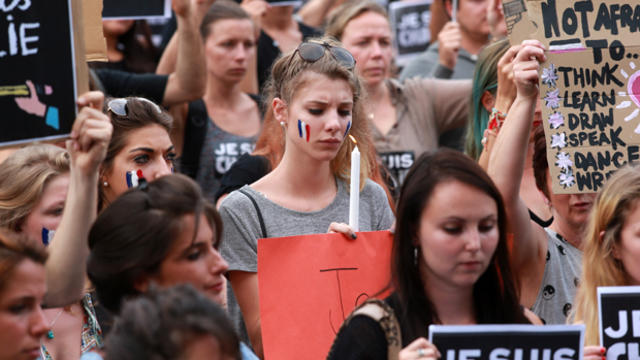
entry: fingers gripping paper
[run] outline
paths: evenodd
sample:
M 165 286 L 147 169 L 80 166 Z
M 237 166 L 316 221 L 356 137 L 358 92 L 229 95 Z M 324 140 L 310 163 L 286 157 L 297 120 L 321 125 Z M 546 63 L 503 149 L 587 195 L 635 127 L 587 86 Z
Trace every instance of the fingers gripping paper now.
M 354 308 L 383 289 L 390 282 L 390 260 L 392 237 L 388 231 L 360 232 L 356 240 L 347 240 L 342 234 L 324 234 L 262 239 L 258 240 L 258 273 L 262 335 L 264 350 L 266 359 L 325 359 L 340 325 Z
M 528 16 L 538 30 L 532 35 L 546 46 L 547 61 L 540 68 L 540 97 L 543 123 L 547 140 L 547 158 L 555 193 L 574 193 L 597 192 L 612 173 L 624 164 L 640 159 L 640 35 L 640 3 L 632 0 L 604 1 L 534 0 L 526 2 Z

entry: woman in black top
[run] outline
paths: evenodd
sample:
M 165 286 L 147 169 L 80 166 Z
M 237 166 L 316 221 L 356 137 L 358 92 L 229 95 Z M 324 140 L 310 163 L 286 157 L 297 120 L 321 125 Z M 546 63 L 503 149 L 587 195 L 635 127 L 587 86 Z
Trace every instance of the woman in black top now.
M 441 150 L 432 154 L 425 154 L 419 157 L 408 174 L 403 185 L 397 209 L 397 219 L 392 258 L 392 285 L 394 292 L 385 301 L 393 310 L 400 324 L 402 349 L 399 354 L 399 359 L 439 358 L 438 350 L 426 340 L 428 325 L 433 324 L 527 323 L 536 317 L 529 312 L 523 313 L 509 263 L 506 242 L 506 218 L 503 202 L 497 189 L 486 173 L 472 160 L 466 156 L 451 150 Z M 367 316 L 359 315 L 354 317 L 340 330 L 329 355 L 329 359 L 387 359 L 387 345 L 384 331 L 378 322 Z

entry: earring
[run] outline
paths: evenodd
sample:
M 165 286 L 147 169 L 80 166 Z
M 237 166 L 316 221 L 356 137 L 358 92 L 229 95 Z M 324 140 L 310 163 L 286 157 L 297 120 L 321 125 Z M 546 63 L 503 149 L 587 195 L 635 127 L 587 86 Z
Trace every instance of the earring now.
M 284 129 L 286 125 L 284 121 L 280 121 L 280 124 Z
M 414 247 L 414 265 L 417 266 L 418 264 L 418 247 Z
M 103 184 L 104 187 L 108 187 L 108 185 L 109 185 L 107 181 L 104 181 Z

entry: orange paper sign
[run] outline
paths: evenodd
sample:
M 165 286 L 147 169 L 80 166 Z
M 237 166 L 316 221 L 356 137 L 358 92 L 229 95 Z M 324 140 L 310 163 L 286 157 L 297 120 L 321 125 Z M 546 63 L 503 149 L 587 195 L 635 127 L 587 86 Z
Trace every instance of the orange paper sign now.
M 258 272 L 262 337 L 265 356 L 267 360 L 308 359 L 325 359 L 336 334 L 344 320 L 357 305 L 377 294 L 390 283 L 390 260 L 392 237 L 389 231 L 361 232 L 356 240 L 347 240 L 343 234 L 321 234 L 276 238 L 258 239 Z

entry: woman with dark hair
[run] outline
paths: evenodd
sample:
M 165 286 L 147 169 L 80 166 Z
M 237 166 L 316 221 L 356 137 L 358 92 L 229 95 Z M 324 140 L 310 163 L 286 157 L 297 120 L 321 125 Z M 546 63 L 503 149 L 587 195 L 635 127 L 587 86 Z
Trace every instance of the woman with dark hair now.
M 96 69 L 105 68 L 137 73 L 153 73 L 157 65 L 160 53 L 153 43 L 151 37 L 151 29 L 145 20 L 134 20 L 122 19 L 120 20 L 103 20 L 103 32 L 106 42 L 106 46 L 108 62 L 90 62 L 91 67 Z
M 136 183 L 136 179 L 142 177 L 150 181 L 173 172 L 175 155 L 174 148 L 169 135 L 173 125 L 173 121 L 169 114 L 154 103 L 147 99 L 138 97 L 129 97 L 125 98 L 111 99 L 106 102 L 106 111 L 110 117 L 113 128 L 113 134 L 107 150 L 107 154 L 100 168 L 99 203 L 99 208 L 103 209 L 117 197 Z
M 50 326 L 41 307 L 46 293 L 45 270 L 44 266 L 47 256 L 44 246 L 36 240 L 4 230 L 0 234 L 0 330 L 0 360 L 34 360 L 40 356 L 40 341 L 49 330 Z
M 101 304 L 112 313 L 119 313 L 123 301 L 144 294 L 152 284 L 164 287 L 188 283 L 218 305 L 224 304 L 226 282 L 223 276 L 228 266 L 218 251 L 222 229 L 222 223 L 216 210 L 203 196 L 199 186 L 188 177 L 178 174 L 171 174 L 129 190 L 120 196 L 101 212 L 91 229 L 89 236 L 90 253 L 87 268 L 89 278 L 94 285 Z M 246 347 L 240 346 L 244 358 L 252 359 Z
M 528 316 L 519 304 L 518 293 L 510 267 L 506 239 L 506 218 L 504 206 L 499 192 L 487 174 L 470 158 L 451 150 L 441 150 L 432 154 L 424 154 L 418 158 L 405 179 L 398 204 L 396 228 L 392 253 L 392 287 L 395 291 L 384 301 L 400 323 L 402 351 L 398 354 L 400 359 L 439 358 L 437 349 L 426 340 L 428 325 L 433 324 L 486 324 L 529 323 Z M 357 315 L 350 319 L 339 332 L 328 359 L 386 359 L 389 345 L 381 324 L 366 315 Z
M 158 360 L 191 359 L 208 359 L 233 360 L 240 359 L 239 340 L 223 308 L 186 283 L 166 289 L 159 289 L 155 287 L 124 304 L 119 318 L 117 319 L 106 343 L 107 352 L 105 360 L 123 360 L 154 359 Z

